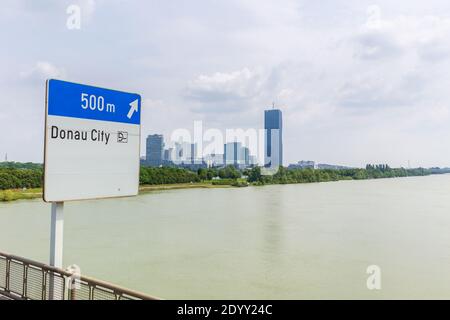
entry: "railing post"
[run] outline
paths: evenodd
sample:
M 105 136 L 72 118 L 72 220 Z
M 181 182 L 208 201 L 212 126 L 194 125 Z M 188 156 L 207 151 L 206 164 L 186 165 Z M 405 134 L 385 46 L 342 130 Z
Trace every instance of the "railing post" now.
M 42 270 L 42 300 L 47 300 L 47 295 L 46 297 L 47 289 L 46 291 L 47 287 L 46 283 L 47 279 L 47 273 L 44 269 L 40 269 Z
M 5 289 L 8 293 L 10 290 L 10 258 L 6 258 L 6 276 Z
M 69 289 L 68 300 L 76 300 L 76 289 L 72 288 Z
M 28 266 L 27 264 L 23 264 L 23 269 L 24 267 L 23 274 L 23 283 L 22 294 L 23 298 L 27 298 L 27 291 L 28 273 Z
M 68 300 L 77 300 L 76 297 L 76 288 L 77 290 L 76 284 L 77 286 L 76 279 L 73 277 L 69 277 L 68 290 Z

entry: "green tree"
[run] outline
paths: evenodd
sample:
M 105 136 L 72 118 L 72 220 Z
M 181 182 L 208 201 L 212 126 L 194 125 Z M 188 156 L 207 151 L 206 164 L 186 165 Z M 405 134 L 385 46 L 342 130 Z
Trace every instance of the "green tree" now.
M 249 182 L 262 182 L 261 168 L 259 167 L 255 167 L 250 170 L 247 171 L 248 179 Z

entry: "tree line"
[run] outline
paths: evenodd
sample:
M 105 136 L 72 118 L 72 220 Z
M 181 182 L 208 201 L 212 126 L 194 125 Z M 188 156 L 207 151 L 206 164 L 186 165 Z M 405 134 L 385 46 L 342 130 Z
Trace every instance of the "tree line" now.
M 236 180 L 242 176 L 242 172 L 233 166 L 226 166 L 228 167 L 217 169 L 219 168 L 201 168 L 196 171 L 192 171 L 184 168 L 168 167 L 141 167 L 140 174 L 140 184 L 148 184 L 153 185 L 164 184 L 187 183 L 194 182 L 209 181 L 216 177 L 223 179 L 227 179 Z
M 0 190 L 13 189 L 33 188 L 37 188 L 41 187 L 42 183 L 42 175 L 43 173 L 41 168 L 29 169 L 3 168 L 0 167 Z
M 414 176 L 420 176 L 445 172 L 438 168 L 427 169 L 419 168 L 415 169 L 395 168 L 391 168 L 387 165 L 367 165 L 365 169 L 358 168 L 337 170 L 327 169 L 289 169 L 282 167 L 273 175 L 263 175 L 261 167 L 256 167 L 243 170 L 239 170 L 232 166 L 228 166 L 224 168 L 203 168 L 193 171 L 187 169 L 171 167 L 141 167 L 140 174 L 140 184 L 145 185 L 178 184 L 176 183 L 192 183 L 204 181 L 210 181 L 217 177 L 226 181 L 235 182 L 243 176 L 247 177 L 247 182 L 258 185 L 271 184 L 307 183 L 346 180 L 356 180 L 401 177 Z M 37 188 L 42 187 L 42 178 L 43 172 L 42 165 L 29 163 L 10 163 L 4 162 L 0 164 L 0 190 L 30 188 Z
M 274 175 L 261 175 L 261 167 L 256 167 L 248 171 L 248 181 L 255 184 L 279 184 L 302 183 L 322 182 L 344 180 L 359 180 L 415 176 L 421 176 L 433 174 L 432 170 L 420 168 L 415 169 L 395 168 L 391 168 L 386 165 L 369 165 L 364 169 L 357 168 L 351 169 L 342 169 L 338 170 L 328 169 L 314 169 L 310 168 L 300 169 L 287 169 L 281 166 L 279 169 Z

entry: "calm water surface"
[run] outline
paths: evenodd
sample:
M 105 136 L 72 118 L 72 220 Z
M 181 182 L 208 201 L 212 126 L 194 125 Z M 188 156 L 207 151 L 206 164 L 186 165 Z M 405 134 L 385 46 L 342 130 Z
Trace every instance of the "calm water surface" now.
M 259 298 L 263 299 L 370 298 L 450 298 L 450 175 L 362 181 L 347 181 L 317 184 L 283 185 L 229 189 L 191 189 L 156 192 L 132 198 L 68 203 L 65 207 L 64 265 L 77 264 L 85 274 L 165 298 Z M 50 206 L 39 200 L 0 203 L 0 250 L 42 261 L 48 261 L 49 241 Z M 366 287 L 366 267 L 373 264 L 380 266 L 382 273 L 382 290 L 370 292 Z

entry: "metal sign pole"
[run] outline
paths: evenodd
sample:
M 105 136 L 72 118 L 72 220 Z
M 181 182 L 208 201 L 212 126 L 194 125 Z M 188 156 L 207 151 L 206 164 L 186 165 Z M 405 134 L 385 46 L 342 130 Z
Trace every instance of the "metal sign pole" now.
M 64 215 L 64 202 L 53 202 L 51 209 L 51 227 L 50 250 L 50 265 L 55 267 L 62 268 L 63 264 L 63 237 Z
M 51 221 L 50 244 L 50 266 L 62 268 L 63 264 L 63 237 L 64 215 L 64 202 L 53 202 L 51 208 Z M 58 295 L 57 288 L 54 275 L 51 272 L 49 275 L 49 300 L 61 299 L 64 293 L 61 289 Z

